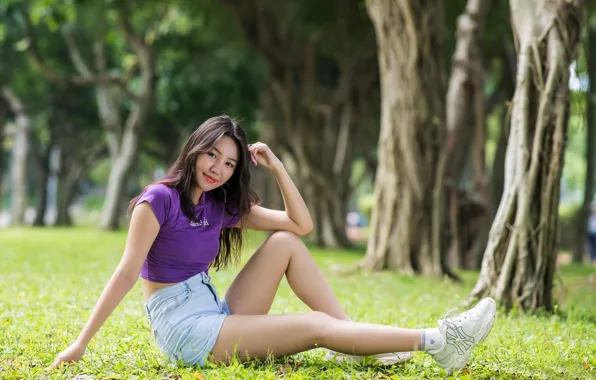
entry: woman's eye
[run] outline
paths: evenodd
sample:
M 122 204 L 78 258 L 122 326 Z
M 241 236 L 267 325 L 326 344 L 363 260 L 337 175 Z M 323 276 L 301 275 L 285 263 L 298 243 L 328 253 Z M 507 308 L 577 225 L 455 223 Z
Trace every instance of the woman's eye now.
M 214 153 L 209 152 L 207 153 L 210 157 L 215 158 L 216 157 Z
M 227 165 L 231 168 L 235 167 L 234 166 L 232 163 L 228 162 Z

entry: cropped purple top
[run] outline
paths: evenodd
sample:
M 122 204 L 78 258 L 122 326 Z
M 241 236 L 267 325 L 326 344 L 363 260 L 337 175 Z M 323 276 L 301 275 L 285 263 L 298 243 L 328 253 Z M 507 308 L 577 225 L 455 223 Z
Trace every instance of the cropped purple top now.
M 159 223 L 160 229 L 156 238 L 150 249 L 140 272 L 140 277 L 154 282 L 165 283 L 175 283 L 183 281 L 201 272 L 208 272 L 209 265 L 217 256 L 219 249 L 219 238 L 222 228 L 228 228 L 233 226 L 241 219 L 241 215 L 233 215 L 226 211 L 225 204 L 218 200 L 208 192 L 203 192 L 198 205 L 194 209 L 197 221 L 192 222 L 184 214 L 181 209 L 180 196 L 177 190 L 162 184 L 156 184 L 150 186 L 137 200 L 136 205 L 145 202 L 150 204 Z

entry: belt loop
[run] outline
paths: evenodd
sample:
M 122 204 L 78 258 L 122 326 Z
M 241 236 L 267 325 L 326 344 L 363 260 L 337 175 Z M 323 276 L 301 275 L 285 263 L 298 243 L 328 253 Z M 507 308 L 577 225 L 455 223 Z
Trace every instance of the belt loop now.
M 209 284 L 210 282 L 210 278 L 205 272 L 201 272 L 202 282 L 205 284 Z

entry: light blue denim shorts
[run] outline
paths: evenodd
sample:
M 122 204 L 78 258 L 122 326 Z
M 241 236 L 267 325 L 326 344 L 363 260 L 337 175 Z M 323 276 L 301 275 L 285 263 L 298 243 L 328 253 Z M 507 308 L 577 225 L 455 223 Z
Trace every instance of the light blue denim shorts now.
M 214 287 L 211 283 L 210 278 L 204 271 L 184 281 L 168 287 L 160 289 L 151 295 L 147 301 L 145 307 L 156 343 L 161 352 L 172 362 L 183 362 L 187 365 L 197 365 L 204 366 L 211 351 L 214 346 L 225 318 L 230 314 L 227 304 L 219 298 Z

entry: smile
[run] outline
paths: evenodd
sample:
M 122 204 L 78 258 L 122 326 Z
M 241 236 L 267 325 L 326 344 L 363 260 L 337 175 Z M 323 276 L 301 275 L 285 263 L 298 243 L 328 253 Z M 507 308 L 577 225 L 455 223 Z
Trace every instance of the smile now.
M 216 181 L 217 180 L 212 177 L 208 175 L 204 174 L 204 176 L 208 182 L 212 184 L 216 182 Z

